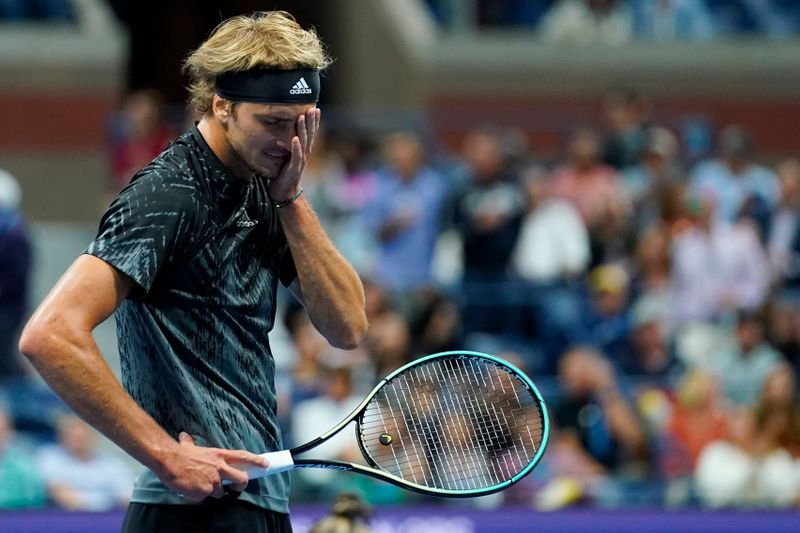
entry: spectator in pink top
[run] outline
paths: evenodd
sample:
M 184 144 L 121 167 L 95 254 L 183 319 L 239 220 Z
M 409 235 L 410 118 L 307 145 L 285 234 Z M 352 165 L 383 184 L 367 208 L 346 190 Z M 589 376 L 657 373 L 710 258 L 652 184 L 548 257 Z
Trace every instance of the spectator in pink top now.
M 599 140 L 596 134 L 589 130 L 581 130 L 574 135 L 569 144 L 568 153 L 569 160 L 566 164 L 556 169 L 551 178 L 553 195 L 569 201 L 576 207 L 586 223 L 591 227 L 599 223 L 602 218 L 610 214 L 621 214 L 627 212 L 628 204 L 617 171 L 601 162 Z
M 616 170 L 602 162 L 599 137 L 592 131 L 584 129 L 577 132 L 569 143 L 567 163 L 557 168 L 551 176 L 552 197 L 568 200 L 577 209 L 584 221 L 591 237 L 592 257 L 592 264 L 618 261 L 624 253 L 624 237 L 626 229 L 626 221 L 630 211 L 630 201 L 619 175 Z
M 124 100 L 112 134 L 111 145 L 111 166 L 112 180 L 110 187 L 114 194 L 128 184 L 135 173 L 162 151 L 175 136 L 174 132 L 168 124 L 165 115 L 165 101 L 160 93 L 151 89 L 143 89 L 127 95 Z

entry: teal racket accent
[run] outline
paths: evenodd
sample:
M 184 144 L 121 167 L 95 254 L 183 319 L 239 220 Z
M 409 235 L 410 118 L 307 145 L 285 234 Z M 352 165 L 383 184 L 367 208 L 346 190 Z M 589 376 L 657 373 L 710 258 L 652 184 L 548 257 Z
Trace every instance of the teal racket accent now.
M 532 471 L 543 455 L 549 436 L 549 423 L 544 401 L 530 378 L 513 365 L 495 356 L 471 351 L 450 351 L 423 357 L 401 367 L 382 380 L 352 413 L 329 431 L 310 442 L 289 450 L 261 454 L 270 460 L 270 468 L 247 468 L 252 478 L 294 468 L 322 468 L 357 472 L 421 493 L 446 497 L 475 497 L 500 491 L 517 482 Z M 357 440 L 368 465 L 322 459 L 302 459 L 295 457 L 327 440 L 355 420 Z

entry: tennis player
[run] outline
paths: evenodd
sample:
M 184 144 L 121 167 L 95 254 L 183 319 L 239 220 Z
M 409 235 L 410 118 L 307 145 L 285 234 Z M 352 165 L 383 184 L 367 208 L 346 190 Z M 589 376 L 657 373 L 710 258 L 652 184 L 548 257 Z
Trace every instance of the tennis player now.
M 320 89 L 320 71 L 330 63 L 315 32 L 303 29 L 286 12 L 264 12 L 228 19 L 188 58 L 184 66 L 191 78 L 191 103 L 204 117 L 136 175 L 103 216 L 97 236 L 46 297 L 25 328 L 20 347 L 51 387 L 80 415 L 148 468 L 138 479 L 123 527 L 124 532 L 214 531 L 269 532 L 291 531 L 287 505 L 288 477 L 284 473 L 249 482 L 241 464 L 265 466 L 265 460 L 244 450 L 283 450 L 277 419 L 273 361 L 268 336 L 274 322 L 277 282 L 285 284 L 301 300 L 316 328 L 335 346 L 349 350 L 359 344 L 367 328 L 362 284 L 354 271 L 332 245 L 303 194 L 301 179 L 321 118 L 316 105 Z M 115 379 L 93 339 L 91 330 L 115 312 L 124 386 Z

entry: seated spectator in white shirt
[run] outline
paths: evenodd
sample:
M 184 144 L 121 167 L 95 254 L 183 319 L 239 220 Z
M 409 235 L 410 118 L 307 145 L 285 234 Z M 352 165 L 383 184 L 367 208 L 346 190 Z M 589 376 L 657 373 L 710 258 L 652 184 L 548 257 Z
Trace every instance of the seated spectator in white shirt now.
M 363 398 L 353 393 L 351 368 L 346 367 L 338 367 L 321 371 L 325 377 L 326 385 L 324 394 L 298 403 L 292 411 L 292 438 L 294 445 L 303 444 L 319 436 L 321 432 L 329 430 L 353 411 Z M 342 431 L 314 449 L 317 457 L 328 459 L 334 459 L 357 462 L 361 456 L 352 432 Z M 338 473 L 323 469 L 303 469 L 298 474 L 305 482 L 319 489 L 324 489 Z
M 750 409 L 740 409 L 730 414 L 728 438 L 710 444 L 701 452 L 694 475 L 695 484 L 702 503 L 710 507 L 748 506 L 765 507 L 789 507 L 798 497 L 800 485 L 793 459 L 789 453 L 766 435 L 757 424 Z
M 526 211 L 512 257 L 512 263 L 515 271 L 522 278 L 529 281 L 544 283 L 561 281 L 584 273 L 590 259 L 589 236 L 585 225 L 578 211 L 567 201 L 549 196 L 544 176 L 539 176 L 536 170 L 530 170 L 523 178 L 523 185 L 526 201 Z
M 65 415 L 59 419 L 57 426 L 58 444 L 45 446 L 37 453 L 37 463 L 44 478 L 50 498 L 58 506 L 67 510 L 101 512 L 121 507 L 128 504 L 132 491 L 134 475 L 127 465 L 121 458 L 97 451 L 97 434 L 84 422 L 75 415 Z

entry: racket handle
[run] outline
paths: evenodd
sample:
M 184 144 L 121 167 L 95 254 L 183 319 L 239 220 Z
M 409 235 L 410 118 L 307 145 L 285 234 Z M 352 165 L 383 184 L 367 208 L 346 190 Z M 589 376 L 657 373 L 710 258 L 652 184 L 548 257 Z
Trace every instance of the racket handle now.
M 265 468 L 252 465 L 237 465 L 237 467 L 247 472 L 250 479 L 258 478 L 292 469 L 294 467 L 294 463 L 290 450 L 283 450 L 281 451 L 264 453 L 259 455 L 269 461 L 269 466 Z

